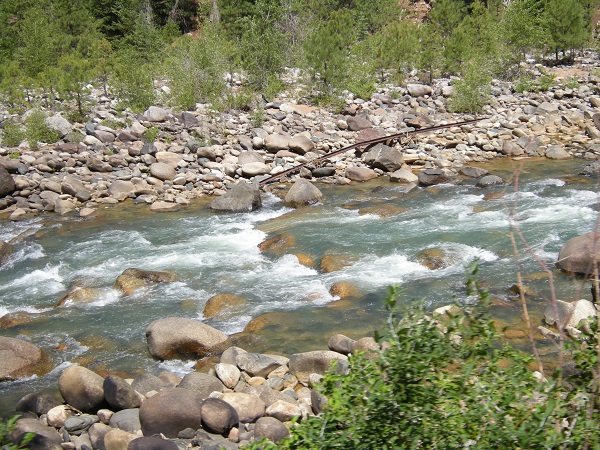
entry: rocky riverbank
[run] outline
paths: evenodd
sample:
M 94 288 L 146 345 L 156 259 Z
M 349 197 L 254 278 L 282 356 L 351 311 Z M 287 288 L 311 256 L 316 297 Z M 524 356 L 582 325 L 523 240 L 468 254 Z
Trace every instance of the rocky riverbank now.
M 289 97 L 269 103 L 252 112 L 213 113 L 207 105 L 200 105 L 193 111 L 173 111 L 154 105 L 142 114 L 116 111 L 116 101 L 99 95 L 90 122 L 70 124 L 59 112 L 48 119 L 48 124 L 62 134 L 63 140 L 31 150 L 25 142 L 16 148 L 0 148 L 0 210 L 13 221 L 49 211 L 64 214 L 77 211 L 81 216 L 92 215 L 97 208 L 131 199 L 137 203 L 147 203 L 154 212 L 178 209 L 199 196 L 223 194 L 238 182 L 261 179 L 354 143 L 391 134 L 461 121 L 471 116 L 449 114 L 446 110 L 447 101 L 453 92 L 452 80 L 435 80 L 432 86 L 420 84 L 415 76 L 405 87 L 383 87 L 369 99 L 349 99 L 341 114 L 298 103 Z M 600 79 L 593 70 L 599 65 L 595 52 L 589 52 L 572 67 L 548 69 L 536 67 L 528 69 L 536 75 L 551 69 L 556 76 L 554 85 L 544 92 L 516 93 L 512 83 L 493 81 L 491 100 L 478 123 L 445 129 L 395 144 L 392 149 L 380 144 L 374 152 L 348 152 L 302 169 L 300 177 L 341 184 L 384 176 L 403 182 L 417 181 L 420 173 L 430 170 L 433 176 L 422 184 L 449 180 L 468 164 L 506 156 L 517 157 L 540 156 L 553 159 L 576 157 L 597 160 L 600 156 L 600 113 Z

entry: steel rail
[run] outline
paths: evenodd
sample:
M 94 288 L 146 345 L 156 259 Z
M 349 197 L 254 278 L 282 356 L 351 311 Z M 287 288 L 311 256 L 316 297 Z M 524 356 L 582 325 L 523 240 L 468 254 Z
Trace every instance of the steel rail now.
M 461 126 L 481 121 L 484 118 L 477 118 L 464 121 L 418 129 L 394 134 L 383 137 L 362 141 L 332 152 L 326 154 L 310 161 L 306 162 L 285 170 L 279 173 L 262 180 L 259 183 L 259 187 L 263 187 L 263 186 L 289 174 L 297 171 L 306 166 L 326 160 L 332 157 L 357 148 L 362 147 L 397 139 L 405 138 L 412 135 L 426 133 L 457 126 Z

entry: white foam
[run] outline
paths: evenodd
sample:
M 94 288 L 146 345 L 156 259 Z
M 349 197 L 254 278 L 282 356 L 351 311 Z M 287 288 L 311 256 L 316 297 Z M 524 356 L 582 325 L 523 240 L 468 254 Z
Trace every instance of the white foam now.
M 60 274 L 61 264 L 53 266 L 48 265 L 42 270 L 38 269 L 24 275 L 7 284 L 0 289 L 25 288 L 30 292 L 54 294 L 64 289 L 63 278 Z
M 175 360 L 161 361 L 158 365 L 161 369 L 182 377 L 191 372 L 194 371 L 194 366 L 197 361 L 195 360 L 186 361 L 174 359 Z

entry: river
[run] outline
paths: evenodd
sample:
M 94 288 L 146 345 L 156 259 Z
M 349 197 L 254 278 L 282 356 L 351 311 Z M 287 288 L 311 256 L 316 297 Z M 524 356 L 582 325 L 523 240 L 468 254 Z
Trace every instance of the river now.
M 36 313 L 35 321 L 1 331 L 4 336 L 24 337 L 50 353 L 56 367 L 49 375 L 0 384 L 0 411 L 9 411 L 23 394 L 37 390 L 53 392 L 62 368 L 77 362 L 101 373 L 116 372 L 133 376 L 142 371 L 170 370 L 180 374 L 193 370 L 194 361 L 155 362 L 146 351 L 145 328 L 151 321 L 162 317 L 177 316 L 199 319 L 228 334 L 237 335 L 239 344 L 250 351 L 269 351 L 284 354 L 326 348 L 328 336 L 339 331 L 357 339 L 381 328 L 384 315 L 383 300 L 388 286 L 402 283 L 404 304 L 422 301 L 427 309 L 458 301 L 477 301 L 465 296 L 465 266 L 478 257 L 481 281 L 492 291 L 497 319 L 519 328 L 521 310 L 509 288 L 516 280 L 516 265 L 510 238 L 509 218 L 516 203 L 518 221 L 530 245 L 542 259 L 552 265 L 566 239 L 593 230 L 599 206 L 598 180 L 579 176 L 584 160 L 554 162 L 541 159 L 522 161 L 518 194 L 512 181 L 519 163 L 501 159 L 483 166 L 507 180 L 508 184 L 480 190 L 471 179 L 405 192 L 403 187 L 383 179 L 344 186 L 317 184 L 324 194 L 323 203 L 293 211 L 273 194 L 263 194 L 263 209 L 248 214 L 216 214 L 202 201 L 176 213 L 153 214 L 144 206 L 128 203 L 104 209 L 91 218 L 41 217 L 24 222 L 0 222 L 0 240 L 17 239 L 13 256 L 0 270 L 0 315 L 21 310 Z M 144 288 L 125 298 L 112 288 L 118 275 L 129 267 L 176 272 L 180 281 Z M 540 294 L 531 300 L 534 320 L 540 322 L 548 285 L 535 263 L 522 250 L 518 256 L 529 287 Z M 204 304 L 213 294 L 232 293 L 246 300 L 229 317 L 203 318 Z M 97 294 L 91 302 L 59 308 L 53 306 L 73 282 L 83 282 L 97 289 Z M 589 298 L 589 289 L 578 280 L 556 272 L 559 299 Z M 259 252 L 258 244 L 277 233 L 288 233 L 295 241 L 292 246 L 277 254 Z M 328 293 L 334 282 L 350 281 L 362 294 L 342 301 Z M 443 253 L 444 267 L 432 270 L 419 263 L 418 253 L 429 248 Z M 328 253 L 348 261 L 341 270 L 324 273 L 318 263 Z M 239 334 L 253 318 L 263 316 L 252 332 Z M 310 266 L 301 265 L 297 255 L 315 262 Z

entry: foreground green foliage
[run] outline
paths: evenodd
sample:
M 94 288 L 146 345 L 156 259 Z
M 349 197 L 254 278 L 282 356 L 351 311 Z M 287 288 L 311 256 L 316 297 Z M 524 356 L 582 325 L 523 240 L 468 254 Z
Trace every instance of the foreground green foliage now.
M 0 419 L 0 447 L 4 450 L 17 450 L 27 448 L 27 444 L 35 437 L 35 433 L 28 433 L 24 436 L 19 444 L 15 444 L 10 440 L 10 436 L 12 432 L 16 429 L 16 422 L 20 416 L 17 415 L 12 417 L 5 421 Z
M 599 448 L 600 432 L 596 425 L 600 415 L 596 401 L 598 390 L 598 354 L 597 325 L 593 324 L 581 344 L 573 345 L 574 360 L 578 370 L 578 377 L 565 382 L 558 374 L 541 382 L 533 373 L 531 358 L 500 342 L 498 333 L 488 315 L 487 295 L 471 277 L 468 284 L 479 295 L 479 305 L 471 307 L 465 306 L 461 311 L 432 319 L 419 309 L 411 309 L 399 320 L 397 304 L 398 288 L 392 288 L 386 305 L 390 313 L 386 334 L 380 338 L 383 351 L 351 356 L 348 375 L 328 374 L 322 382 L 322 393 L 328 398 L 328 406 L 321 415 L 307 419 L 293 428 L 291 436 L 275 445 L 263 443 L 255 444 L 254 448 L 305 449 L 464 449 L 557 449 Z

